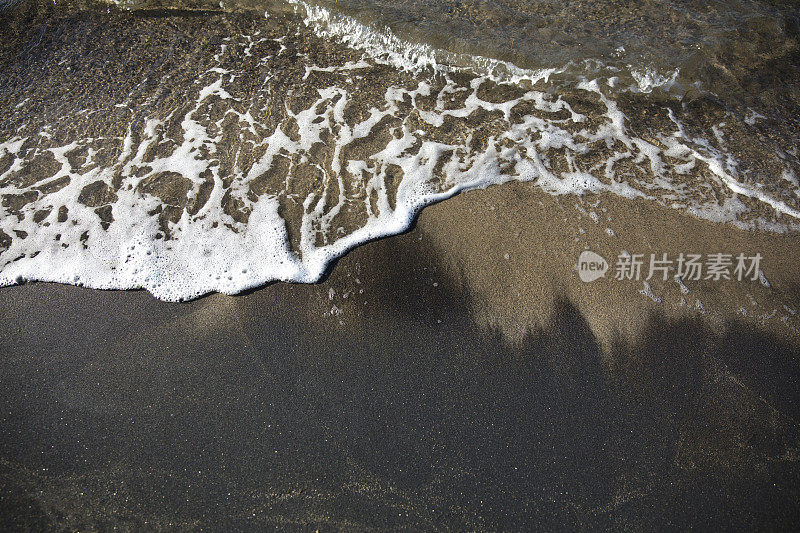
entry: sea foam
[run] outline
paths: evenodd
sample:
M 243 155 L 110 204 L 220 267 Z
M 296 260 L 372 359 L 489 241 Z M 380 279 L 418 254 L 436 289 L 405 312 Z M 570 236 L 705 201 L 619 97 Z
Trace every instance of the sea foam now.
M 660 203 L 712 220 L 777 231 L 797 228 L 798 212 L 791 189 L 787 192 L 743 180 L 731 151 L 727 151 L 724 124 L 703 137 L 684 125 L 679 102 L 658 109 L 659 124 L 634 132 L 636 106 L 621 109 L 620 90 L 644 98 L 655 89 L 671 90 L 676 78 L 648 73 L 627 89 L 617 87 L 616 77 L 577 77 L 567 84 L 563 78 L 570 68 L 527 70 L 491 58 L 462 57 L 426 46 L 406 43 L 387 30 L 371 28 L 317 6 L 293 2 L 299 16 L 277 15 L 241 22 L 242 26 L 221 39 L 211 22 L 200 30 L 205 39 L 184 58 L 164 56 L 157 67 L 142 65 L 145 75 L 114 92 L 98 81 L 102 68 L 84 84 L 85 98 L 66 96 L 64 102 L 45 102 L 23 93 L 13 103 L 14 121 L 0 135 L 0 285 L 30 280 L 54 281 L 108 289 L 144 288 L 165 301 L 187 300 L 212 291 L 234 294 L 272 281 L 315 282 L 333 259 L 369 240 L 403 232 L 423 207 L 463 191 L 515 180 L 532 182 L 550 194 L 606 193 Z M 102 53 L 64 44 L 77 62 Z M 67 71 L 52 74 L 65 88 L 78 88 Z M 151 54 L 149 46 L 138 43 L 130 54 Z M 136 19 L 125 20 L 131 39 L 137 33 Z M 766 217 L 745 200 L 771 207 Z

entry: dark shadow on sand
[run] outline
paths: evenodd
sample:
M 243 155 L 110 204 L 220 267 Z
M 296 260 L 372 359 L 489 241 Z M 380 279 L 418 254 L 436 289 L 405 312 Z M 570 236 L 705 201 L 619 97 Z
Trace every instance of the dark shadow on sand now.
M 180 319 L 205 302 L 176 306 L 155 302 L 141 294 L 118 294 L 34 285 L 2 291 L 27 303 L 15 316 L 3 316 L 0 334 L 0 396 L 3 430 L 0 440 L 0 513 L 4 528 L 148 528 L 258 529 L 267 525 L 353 529 L 376 528 L 559 530 L 610 528 L 788 529 L 798 521 L 797 404 L 798 350 L 733 322 L 723 335 L 713 334 L 698 320 L 671 321 L 651 316 L 646 340 L 634 347 L 620 341 L 605 354 L 582 316 L 570 302 L 559 298 L 549 327 L 531 332 L 520 345 L 509 345 L 499 333 L 476 326 L 469 311 L 475 302 L 459 279 L 443 277 L 434 252 L 409 235 L 368 245 L 361 275 L 370 295 L 358 337 L 307 323 L 303 297 L 325 289 L 277 284 L 238 300 L 235 326 L 207 332 L 187 331 Z M 60 303 L 70 303 L 60 320 L 73 326 L 38 343 L 29 323 L 46 323 Z M 79 309 L 109 323 L 101 327 L 88 318 L 69 320 Z M 436 271 L 439 286 L 432 287 L 430 273 Z

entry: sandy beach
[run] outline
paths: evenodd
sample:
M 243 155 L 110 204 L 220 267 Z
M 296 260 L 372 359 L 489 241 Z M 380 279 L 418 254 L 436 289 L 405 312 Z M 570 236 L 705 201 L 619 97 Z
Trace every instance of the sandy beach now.
M 788 1 L 624 0 L 0 0 L 0 297 L 0 531 L 372 531 L 795 530 L 800 519 L 800 14 Z
M 100 291 L 37 282 L 0 289 L 0 517 L 4 529 L 52 530 L 163 529 L 257 530 L 273 527 L 308 530 L 423 529 L 516 529 L 791 528 L 798 520 L 798 327 L 800 242 L 795 236 L 741 231 L 647 203 L 602 196 L 548 196 L 527 184 L 515 183 L 469 192 L 425 209 L 410 232 L 359 247 L 339 260 L 322 283 L 311 285 L 277 283 L 236 297 L 215 294 L 184 304 L 162 303 L 145 292 Z M 614 263 L 622 250 L 632 253 L 761 253 L 765 281 L 649 281 L 613 280 Z M 612 264 L 605 278 L 585 284 L 574 269 L 579 254 L 589 248 Z

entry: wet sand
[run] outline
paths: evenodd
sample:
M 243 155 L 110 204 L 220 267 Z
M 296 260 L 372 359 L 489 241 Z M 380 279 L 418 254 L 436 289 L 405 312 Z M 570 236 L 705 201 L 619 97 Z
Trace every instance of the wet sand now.
M 699 220 L 650 204 L 603 197 L 550 197 L 518 183 L 470 192 L 426 209 L 410 233 L 361 246 L 337 262 L 326 281 L 316 285 L 275 284 L 237 297 L 213 295 L 185 304 L 164 304 L 144 292 L 97 291 L 39 282 L 0 290 L 0 522 L 5 529 L 258 529 L 275 526 L 305 529 L 533 529 L 697 527 L 790 528 L 798 520 L 798 380 L 800 369 L 798 330 L 800 242 L 796 237 L 754 233 Z M 651 299 L 640 282 L 605 279 L 583 284 L 572 268 L 580 252 L 588 247 L 613 263 L 618 253 L 760 253 L 769 288 L 759 281 L 686 282 L 687 294 L 673 281 L 651 281 Z

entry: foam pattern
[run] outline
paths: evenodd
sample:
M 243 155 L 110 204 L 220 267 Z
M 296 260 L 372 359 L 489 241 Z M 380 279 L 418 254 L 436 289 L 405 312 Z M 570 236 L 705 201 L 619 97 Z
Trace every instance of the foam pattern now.
M 142 57 L 139 70 L 118 84 L 104 73 L 127 64 L 108 47 L 52 46 L 50 78 L 41 86 L 26 85 L 26 71 L 11 72 L 26 89 L 1 102 L 13 115 L 0 129 L 0 286 L 36 279 L 108 289 L 144 288 L 162 300 L 186 300 L 214 291 L 232 294 L 273 281 L 316 282 L 332 260 L 366 241 L 403 232 L 422 207 L 463 191 L 515 180 L 531 182 L 551 194 L 605 193 L 657 202 L 707 219 L 773 231 L 790 231 L 798 228 L 797 153 L 764 154 L 761 168 L 743 165 L 741 144 L 760 119 L 754 115 L 738 118 L 717 108 L 697 111 L 668 96 L 676 78 L 652 73 L 627 75 L 636 82 L 620 88 L 618 75 L 565 78 L 566 69 L 528 71 L 489 58 L 458 58 L 441 51 L 403 42 L 386 30 L 377 30 L 297 1 L 295 14 L 268 14 L 262 19 L 221 15 L 198 23 L 196 42 L 171 32 L 167 19 L 124 18 L 117 31 L 133 45 L 129 57 Z M 145 22 L 160 42 L 138 42 L 135 36 Z M 62 95 L 43 98 L 49 87 L 61 87 Z M 661 90 L 668 94 L 655 102 L 650 93 Z M 70 70 L 80 68 L 86 75 L 75 78 Z

